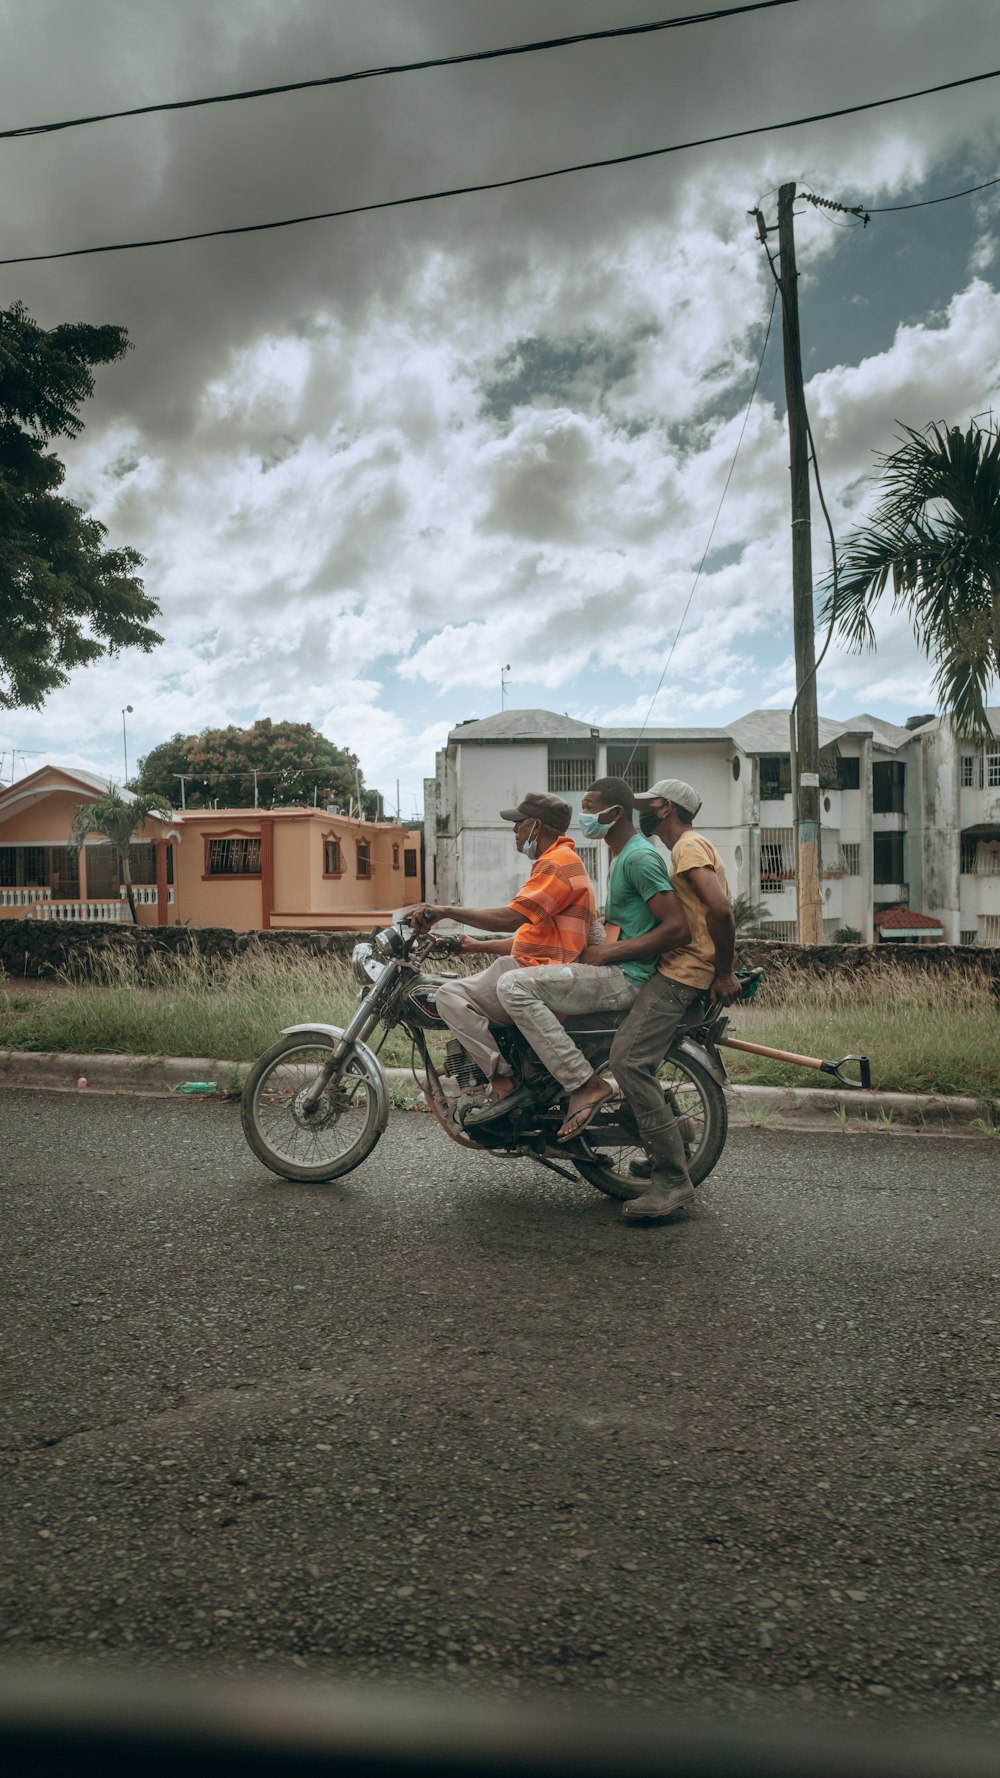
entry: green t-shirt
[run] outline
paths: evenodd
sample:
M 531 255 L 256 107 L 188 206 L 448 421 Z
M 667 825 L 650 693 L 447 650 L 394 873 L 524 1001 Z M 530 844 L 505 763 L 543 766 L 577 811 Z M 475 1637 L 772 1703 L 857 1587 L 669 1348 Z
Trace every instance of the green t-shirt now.
M 648 933 L 657 923 L 647 904 L 651 897 L 672 888 L 663 854 L 640 833 L 631 838 L 613 861 L 609 878 L 605 915 L 607 921 L 620 927 L 622 940 Z M 627 979 L 639 986 L 656 971 L 657 958 L 652 956 L 624 962 L 621 967 Z

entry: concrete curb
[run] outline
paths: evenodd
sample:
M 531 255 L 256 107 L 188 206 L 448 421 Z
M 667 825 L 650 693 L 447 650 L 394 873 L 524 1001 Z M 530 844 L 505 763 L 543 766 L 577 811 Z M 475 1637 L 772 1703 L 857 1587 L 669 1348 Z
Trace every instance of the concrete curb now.
M 977 1123 L 1000 1127 L 1000 1100 L 982 1101 L 971 1097 L 817 1088 L 777 1088 L 734 1085 L 727 1090 L 733 1123 L 763 1128 L 878 1130 L 883 1132 L 982 1135 Z M 213 1083 L 218 1094 L 236 1093 L 251 1064 L 205 1058 L 180 1058 L 108 1054 L 92 1055 L 0 1050 L 0 1085 L 77 1091 L 83 1079 L 88 1089 L 105 1093 L 172 1094 L 189 1083 Z M 386 1068 L 388 1084 L 416 1092 L 410 1069 Z

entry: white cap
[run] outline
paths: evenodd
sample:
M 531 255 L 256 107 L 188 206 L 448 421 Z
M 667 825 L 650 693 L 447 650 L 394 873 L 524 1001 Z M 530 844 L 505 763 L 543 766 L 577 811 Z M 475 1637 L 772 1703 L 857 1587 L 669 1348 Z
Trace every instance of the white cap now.
M 680 780 L 667 779 L 658 781 L 644 793 L 635 793 L 634 800 L 636 804 L 643 804 L 655 800 L 669 800 L 693 818 L 702 806 L 702 799 L 690 784 Z

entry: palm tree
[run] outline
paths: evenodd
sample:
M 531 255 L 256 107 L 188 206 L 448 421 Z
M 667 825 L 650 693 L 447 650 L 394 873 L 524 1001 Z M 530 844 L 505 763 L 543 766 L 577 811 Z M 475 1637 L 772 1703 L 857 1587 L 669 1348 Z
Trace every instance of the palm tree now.
M 138 922 L 131 878 L 129 847 L 133 835 L 153 812 L 166 820 L 170 813 L 162 808 L 162 799 L 156 796 L 133 795 L 127 801 L 115 785 L 111 783 L 106 794 L 79 806 L 74 816 L 68 846 L 77 853 L 91 833 L 97 833 L 109 841 L 117 853 L 133 923 Z
M 931 425 L 922 433 L 903 426 L 904 442 L 897 451 L 878 457 L 883 493 L 869 521 L 849 537 L 839 563 L 836 595 L 830 585 L 823 613 L 858 651 L 876 644 L 870 615 L 892 579 L 893 610 L 906 609 L 918 641 L 935 666 L 935 688 L 959 735 L 973 739 L 992 735 L 985 704 L 991 679 L 1000 674 L 1000 424 L 980 425 L 973 419 L 964 432 L 957 426 Z
M 754 901 L 751 895 L 745 892 L 740 892 L 732 900 L 731 904 L 737 938 L 768 938 L 771 924 L 771 917 L 764 907 L 762 902 Z

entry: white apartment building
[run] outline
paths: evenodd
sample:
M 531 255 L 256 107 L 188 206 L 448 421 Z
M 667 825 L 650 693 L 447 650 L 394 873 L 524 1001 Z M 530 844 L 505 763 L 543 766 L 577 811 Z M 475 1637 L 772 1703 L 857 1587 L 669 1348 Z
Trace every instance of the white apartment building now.
M 500 905 L 514 894 L 528 871 L 499 812 L 533 790 L 553 790 L 578 810 L 583 791 L 596 777 L 623 776 L 639 791 L 661 778 L 678 777 L 695 785 L 704 800 L 696 825 L 718 846 L 733 891 L 762 902 L 774 938 L 796 937 L 795 857 L 787 711 L 757 709 L 723 728 L 605 729 L 545 710 L 511 710 L 454 727 L 425 786 L 427 897 L 468 906 Z M 820 718 L 823 930 L 827 940 L 846 927 L 872 942 L 877 914 L 890 908 L 907 907 L 939 921 L 945 943 L 1000 945 L 1000 710 L 990 713 L 996 743 L 978 747 L 958 741 L 944 718 L 913 717 L 904 728 L 865 714 L 844 722 Z M 589 843 L 570 829 L 604 900 L 609 856 L 605 845 Z

